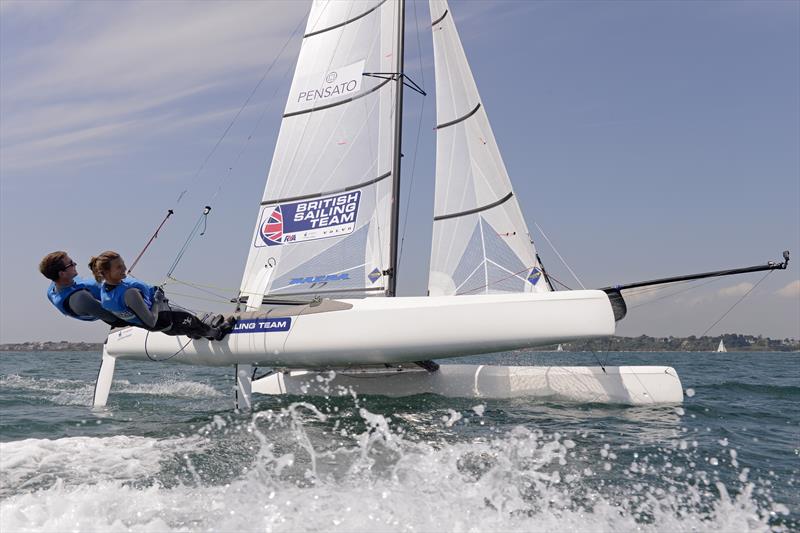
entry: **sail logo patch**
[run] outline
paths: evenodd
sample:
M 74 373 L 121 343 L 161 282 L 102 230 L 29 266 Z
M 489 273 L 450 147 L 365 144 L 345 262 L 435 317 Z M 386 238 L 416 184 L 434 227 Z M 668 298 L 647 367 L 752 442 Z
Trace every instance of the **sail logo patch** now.
M 297 78 L 293 84 L 286 108 L 287 113 L 305 110 L 327 104 L 342 97 L 352 96 L 360 91 L 364 68 L 366 60 L 362 60 L 349 65 Z
M 230 334 L 272 332 L 288 331 L 291 326 L 291 317 L 284 317 L 282 318 L 245 319 L 236 322 Z
M 347 235 L 354 231 L 360 202 L 361 190 L 325 197 L 264 207 L 260 218 L 259 227 L 254 244 L 255 247 L 273 246 Z
M 380 278 L 382 274 L 380 270 L 378 268 L 374 268 L 373 271 L 371 271 L 367 277 L 373 284 Z
M 532 285 L 536 285 L 536 284 L 541 278 L 542 274 L 541 270 L 537 267 L 536 267 L 534 268 L 533 268 L 529 275 L 527 279 Z

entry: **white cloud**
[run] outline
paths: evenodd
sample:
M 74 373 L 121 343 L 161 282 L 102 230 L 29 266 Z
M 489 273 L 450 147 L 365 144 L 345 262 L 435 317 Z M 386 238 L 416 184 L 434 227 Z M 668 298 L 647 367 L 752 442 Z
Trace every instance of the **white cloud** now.
M 128 148 L 122 140 L 133 131 L 150 126 L 151 135 L 163 133 L 167 128 L 155 128 L 161 123 L 173 130 L 177 125 L 195 123 L 199 114 L 213 116 L 238 105 L 279 52 L 294 29 L 304 19 L 307 6 L 305 2 L 164 2 L 95 2 L 55 3 L 42 2 L 36 9 L 29 9 L 26 2 L 3 4 L 0 91 L 2 166 L 4 172 L 56 165 L 65 161 L 84 164 Z M 204 96 L 235 83 L 240 100 L 232 103 L 227 97 L 219 102 Z M 285 72 L 287 63 L 295 60 L 290 46 L 270 74 L 276 78 Z M 25 33 L 38 30 L 42 33 L 33 41 Z
M 794 280 L 779 290 L 774 293 L 782 297 L 791 298 L 796 298 L 800 297 L 800 280 Z
M 743 282 L 736 285 L 731 286 L 720 289 L 717 293 L 720 296 L 741 296 L 745 294 L 755 286 L 751 283 L 747 282 Z

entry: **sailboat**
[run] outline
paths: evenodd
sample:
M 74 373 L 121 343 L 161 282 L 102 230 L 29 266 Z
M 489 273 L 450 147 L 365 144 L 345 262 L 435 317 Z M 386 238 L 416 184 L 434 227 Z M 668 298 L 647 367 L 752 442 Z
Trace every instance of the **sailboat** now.
M 721 338 L 718 346 L 716 352 L 727 352 L 727 350 L 722 339 Z
M 427 296 L 397 298 L 400 170 L 404 86 L 419 89 L 404 73 L 404 0 L 313 1 L 262 199 L 259 206 L 240 289 L 234 330 L 221 343 L 170 336 L 132 327 L 112 331 L 106 340 L 93 404 L 106 405 L 116 360 L 135 359 L 199 365 L 235 367 L 237 408 L 249 408 L 252 393 L 330 394 L 336 390 L 395 395 L 427 393 L 472 397 L 555 397 L 577 401 L 640 404 L 682 401 L 682 388 L 675 370 L 669 367 L 537 367 L 440 364 L 435 359 L 520 349 L 614 335 L 616 322 L 626 315 L 621 286 L 599 290 L 554 291 L 534 248 L 446 0 L 430 0 L 436 83 L 437 146 L 432 248 Z M 270 368 L 259 377 L 255 368 Z

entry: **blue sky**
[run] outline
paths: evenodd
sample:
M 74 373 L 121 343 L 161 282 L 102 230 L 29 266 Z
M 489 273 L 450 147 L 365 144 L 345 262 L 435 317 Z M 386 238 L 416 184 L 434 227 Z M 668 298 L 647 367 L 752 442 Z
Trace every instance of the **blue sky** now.
M 787 247 L 797 255 L 788 271 L 728 278 L 652 302 L 685 286 L 629 300 L 629 316 L 617 326 L 619 335 L 700 335 L 757 283 L 755 289 L 707 334 L 734 332 L 800 338 L 800 5 L 799 1 L 652 2 L 453 1 L 451 6 L 482 97 L 524 213 L 548 270 L 573 288 L 579 286 L 536 228 L 537 223 L 587 288 L 777 260 Z M 43 297 L 47 282 L 36 269 L 42 255 L 57 248 L 69 250 L 84 276 L 89 255 L 115 248 L 131 263 L 169 208 L 177 211 L 134 272 L 141 279 L 160 283 L 206 203 L 213 205 L 206 233 L 194 241 L 174 274 L 183 281 L 210 286 L 213 293 L 232 296 L 238 287 L 299 44 L 295 29 L 304 19 L 307 2 L 94 2 L 0 1 L 0 343 L 33 340 L 102 340 L 105 328 L 62 318 Z M 400 294 L 425 294 L 432 211 L 435 104 L 427 1 L 408 5 L 407 72 L 430 93 L 426 98 L 407 92 L 402 202 L 409 204 L 400 275 Z M 231 309 L 209 295 L 173 285 L 173 300 L 193 309 Z M 267 76 L 220 145 L 203 163 L 266 71 Z

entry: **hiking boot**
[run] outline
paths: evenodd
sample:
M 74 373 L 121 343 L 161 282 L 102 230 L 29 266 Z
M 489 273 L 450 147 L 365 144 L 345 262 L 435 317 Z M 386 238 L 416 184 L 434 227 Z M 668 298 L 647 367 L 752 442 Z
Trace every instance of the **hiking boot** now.
M 214 339 L 218 341 L 223 340 L 226 335 L 231 332 L 236 322 L 236 316 L 229 316 L 217 329 L 217 334 Z
M 222 314 L 218 314 L 208 313 L 202 318 L 201 322 L 206 325 L 210 328 L 217 328 L 221 326 L 225 319 L 225 318 Z

